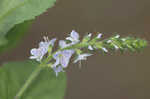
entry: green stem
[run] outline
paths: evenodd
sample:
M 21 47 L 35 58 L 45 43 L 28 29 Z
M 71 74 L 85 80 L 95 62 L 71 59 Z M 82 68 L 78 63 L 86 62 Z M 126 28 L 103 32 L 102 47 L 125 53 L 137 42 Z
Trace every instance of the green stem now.
M 40 73 L 43 68 L 40 66 L 38 66 L 32 73 L 25 83 L 17 94 L 14 99 L 21 99 L 21 97 L 26 90 L 32 82 Z
M 23 94 L 27 89 L 32 82 L 39 74 L 43 67 L 43 65 L 44 65 L 49 61 L 50 61 L 52 57 L 57 51 L 61 51 L 69 49 L 77 48 L 81 48 L 86 47 L 89 45 L 93 45 L 93 43 L 89 44 L 91 43 L 87 44 L 89 43 L 83 43 L 85 44 L 82 43 L 78 43 L 80 44 L 76 44 L 62 49 L 60 49 L 56 51 L 52 54 L 47 57 L 40 65 L 40 67 L 39 65 L 37 69 L 34 69 L 36 70 L 32 72 L 32 73 L 23 86 L 20 90 L 15 97 L 15 99 L 20 99 Z
M 43 65 L 45 65 L 50 59 L 51 61 L 52 56 L 58 51 L 63 51 L 64 50 L 76 48 L 80 48 L 88 46 L 88 44 L 84 44 L 81 43 L 77 44 L 61 49 L 60 49 L 56 51 L 51 55 L 48 56 L 40 65 L 39 67 L 38 65 L 38 68 L 34 70 L 23 86 L 17 94 L 14 99 L 20 99 L 23 94 L 27 89 L 32 82 L 39 74 L 43 67 Z

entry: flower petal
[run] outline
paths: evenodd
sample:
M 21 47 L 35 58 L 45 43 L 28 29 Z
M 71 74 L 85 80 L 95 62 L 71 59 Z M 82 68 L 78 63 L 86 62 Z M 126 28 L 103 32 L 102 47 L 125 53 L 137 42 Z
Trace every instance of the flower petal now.
M 102 49 L 104 52 L 108 52 L 108 50 L 104 47 L 102 47 Z
M 81 60 L 86 60 L 88 56 L 91 56 L 93 54 L 85 53 L 84 54 L 80 54 L 74 61 L 74 63 L 75 63 Z
M 78 40 L 79 38 L 79 34 L 74 30 L 73 29 L 70 35 L 73 39 Z
M 60 40 L 59 42 L 59 46 L 62 48 L 67 47 L 67 45 L 65 41 L 64 40 Z
M 34 56 L 30 56 L 29 59 L 36 59 L 38 57 Z
M 102 33 L 99 33 L 97 36 L 97 38 L 101 38 L 102 37 Z
M 56 52 L 53 56 L 54 60 L 55 59 L 59 58 L 59 56 L 61 52 L 62 51 L 60 51 Z
M 53 67 L 54 72 L 55 70 L 56 75 L 57 77 L 59 72 L 63 72 L 63 70 L 62 66 L 57 66 L 59 67 Z
M 34 48 L 32 49 L 31 49 L 30 53 L 33 55 L 37 55 L 37 50 L 38 49 Z
M 62 68 L 66 68 L 68 66 L 70 59 L 74 52 L 74 50 L 64 50 L 63 52 L 62 50 L 62 55 L 60 60 L 60 64 L 64 67 Z
M 89 50 L 94 50 L 92 46 L 91 45 L 89 46 L 88 47 Z
M 54 46 L 54 42 L 55 43 L 57 39 L 55 38 L 54 38 L 49 41 L 50 45 Z

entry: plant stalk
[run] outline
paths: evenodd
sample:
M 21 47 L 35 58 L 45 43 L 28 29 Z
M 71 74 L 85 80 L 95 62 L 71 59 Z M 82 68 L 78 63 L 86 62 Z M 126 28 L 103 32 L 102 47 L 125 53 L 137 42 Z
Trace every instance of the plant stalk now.
M 32 73 L 29 77 L 25 83 L 22 87 L 17 94 L 14 99 L 21 99 L 22 96 L 24 92 L 25 92 L 32 82 L 40 73 L 43 68 L 44 67 L 38 66 Z

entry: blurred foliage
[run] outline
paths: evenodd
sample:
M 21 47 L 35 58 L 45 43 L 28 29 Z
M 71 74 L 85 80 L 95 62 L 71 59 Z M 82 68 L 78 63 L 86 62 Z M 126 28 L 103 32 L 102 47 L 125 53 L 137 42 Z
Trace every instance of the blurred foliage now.
M 0 46 L 6 44 L 8 42 L 6 38 L 7 37 L 5 37 L 9 30 L 15 26 L 17 24 L 23 23 L 23 22 L 27 20 L 31 20 L 35 18 L 37 16 L 41 14 L 47 10 L 49 8 L 53 6 L 56 0 L 0 0 Z M 13 37 L 15 37 L 14 35 Z
M 33 70 L 37 68 L 38 63 L 31 61 L 26 61 L 22 62 L 10 62 L 3 65 L 1 69 L 0 67 L 0 79 L 1 77 L 0 84 L 0 99 L 14 99 L 14 98 L 16 94 L 25 82 L 32 72 Z M 59 74 L 58 78 L 57 76 L 56 78 L 54 71 L 53 73 L 52 69 L 43 69 L 40 74 L 32 83 L 25 93 L 24 93 L 22 98 L 20 99 L 63 99 L 65 91 L 66 85 L 66 77 L 64 72 Z
M 10 30 L 6 35 L 7 36 L 5 36 L 8 41 L 5 45 L 0 46 L 0 54 L 5 51 L 9 50 L 15 47 L 16 47 L 17 44 L 20 43 L 21 40 L 24 36 L 31 25 L 33 21 L 34 20 L 29 20 L 31 21 L 26 21 L 23 23 L 17 25 Z

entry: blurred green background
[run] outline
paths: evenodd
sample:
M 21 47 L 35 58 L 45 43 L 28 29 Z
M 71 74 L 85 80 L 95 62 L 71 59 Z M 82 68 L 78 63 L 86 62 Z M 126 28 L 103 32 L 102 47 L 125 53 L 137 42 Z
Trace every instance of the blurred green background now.
M 39 41 L 41 41 L 43 35 L 47 35 L 51 38 L 56 37 L 59 39 L 64 39 L 69 33 L 73 29 L 77 30 L 82 36 L 87 32 L 104 32 L 104 37 L 108 37 L 117 32 L 122 36 L 135 36 L 150 40 L 150 11 L 149 13 L 150 5 L 150 1 L 146 0 L 58 0 L 55 6 L 37 18 L 28 32 L 30 32 L 24 38 L 20 44 L 14 49 L 8 52 L 1 54 L 0 58 L 0 62 L 3 63 L 7 61 L 22 60 L 27 59 L 30 55 L 30 49 L 37 46 Z M 132 54 L 127 52 L 128 53 L 121 54 L 117 52 L 111 54 L 105 55 L 99 52 L 95 52 L 95 56 L 89 57 L 87 61 L 82 61 L 82 67 L 80 70 L 78 64 L 70 64 L 67 70 L 68 81 L 65 99 L 150 99 L 150 60 L 149 62 L 150 54 L 150 48 L 148 44 L 148 47 L 144 49 L 144 51 L 140 53 L 136 53 Z

